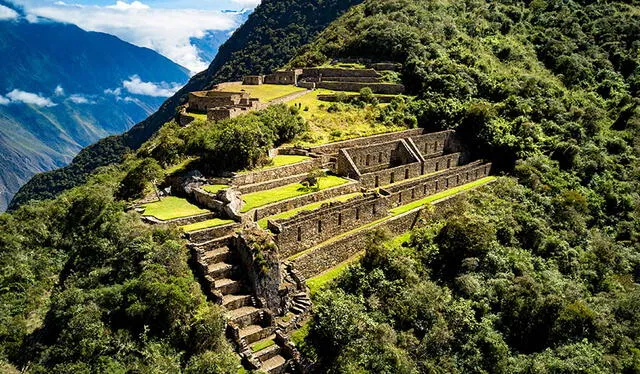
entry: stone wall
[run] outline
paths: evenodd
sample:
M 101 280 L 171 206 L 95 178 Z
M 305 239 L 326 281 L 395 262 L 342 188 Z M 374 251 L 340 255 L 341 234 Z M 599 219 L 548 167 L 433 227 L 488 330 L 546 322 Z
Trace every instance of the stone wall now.
M 451 169 L 443 173 L 430 176 L 403 184 L 386 188 L 385 191 L 391 193 L 388 197 L 391 206 L 401 206 L 423 198 L 485 177 L 490 175 L 491 168 L 491 164 L 483 164 L 481 165 L 473 165 Z
M 451 130 L 415 136 L 411 136 L 411 139 L 425 158 L 441 155 L 444 153 L 459 152 L 460 150 L 453 146 L 452 140 L 455 136 L 455 131 Z
M 272 74 L 266 75 L 263 80 L 264 84 L 290 85 L 297 85 L 298 77 L 302 74 L 302 70 L 296 69 L 297 70 L 279 71 L 275 72 Z
M 344 149 L 340 149 L 338 155 L 335 169 L 338 174 L 349 177 L 349 178 L 359 180 L 361 175 L 357 167 L 351 158 L 348 152 Z
M 373 77 L 378 78 L 378 73 L 373 69 L 357 69 L 335 68 L 305 68 L 301 77 L 301 79 L 311 78 L 328 77 Z
M 362 76 L 344 77 L 322 76 L 322 82 L 345 82 L 368 83 L 380 83 L 380 79 L 377 77 Z
M 419 176 L 443 170 L 457 166 L 461 155 L 457 153 L 429 159 L 424 162 L 413 163 L 392 168 L 369 173 L 361 175 L 360 182 L 367 188 L 374 188 L 400 182 L 404 180 L 419 177 Z
M 370 88 L 374 94 L 400 95 L 404 93 L 405 89 L 404 85 L 387 83 L 368 83 L 346 82 L 329 82 L 323 81 L 316 84 L 316 87 L 331 90 L 337 91 L 358 92 L 364 88 Z
M 151 216 L 143 216 L 142 219 L 146 222 L 152 224 L 172 224 L 178 226 L 182 226 L 200 222 L 216 218 L 216 213 L 205 213 L 199 215 L 182 218 L 172 219 L 174 220 L 168 220 L 164 221 Z
M 275 240 L 279 249 L 280 258 L 287 258 L 322 242 L 366 224 L 385 217 L 388 213 L 387 200 L 371 193 L 367 196 L 360 196 L 345 202 L 333 203 L 316 210 L 308 212 L 303 212 L 294 217 L 285 220 L 269 221 L 269 229 L 276 234 Z
M 314 169 L 322 167 L 322 159 L 312 159 L 300 163 L 274 168 L 259 171 L 240 174 L 235 174 L 233 181 L 233 186 L 241 186 L 250 184 L 261 183 L 269 181 L 294 175 L 305 174 Z
M 275 188 L 280 187 L 291 184 L 300 183 L 306 178 L 306 174 L 301 175 L 297 174 L 289 176 L 271 180 L 260 183 L 233 187 L 238 191 L 243 194 L 248 194 L 256 192 L 269 190 Z
M 303 206 L 322 201 L 334 198 L 339 196 L 357 192 L 361 190 L 360 184 L 354 181 L 340 186 L 301 196 L 284 201 L 279 202 L 255 209 L 247 214 L 252 217 L 255 222 L 263 218 L 289 211 Z
M 403 139 L 384 143 L 374 144 L 369 146 L 352 148 L 346 149 L 338 154 L 338 173 L 344 175 L 348 175 L 348 170 L 341 169 L 342 166 L 346 166 L 346 161 L 340 159 L 348 155 L 360 174 L 364 174 L 373 171 L 419 161 Z
M 313 249 L 313 250 L 300 256 L 293 261 L 295 269 L 306 278 L 311 278 L 344 262 L 366 249 L 368 235 L 374 231 L 380 229 L 387 230 L 391 235 L 396 236 L 425 225 L 431 216 L 432 206 L 427 206 L 406 213 L 365 229 L 356 232 L 352 234 Z M 454 204 L 460 197 L 454 196 L 432 203 L 439 210 L 446 209 Z
M 224 215 L 224 207 L 225 205 L 222 201 L 218 200 L 216 195 L 208 192 L 200 188 L 197 188 L 192 191 L 193 197 L 196 201 L 198 205 L 217 213 L 219 215 Z
M 236 223 L 225 225 L 212 228 L 209 228 L 193 232 L 187 233 L 186 236 L 189 241 L 195 243 L 202 243 L 213 239 L 218 238 L 225 236 L 232 235 L 234 232 L 242 227 L 240 224 Z
M 404 66 L 400 63 L 386 62 L 382 62 L 378 63 L 372 63 L 367 66 L 374 69 L 377 71 L 401 71 L 403 67 Z
M 332 143 L 311 148 L 311 151 L 316 153 L 335 154 L 341 149 L 366 146 L 372 144 L 388 142 L 405 138 L 424 134 L 424 129 L 418 128 L 419 129 L 414 129 L 371 136 L 370 137 L 358 138 Z
M 262 75 L 248 75 L 250 76 L 245 76 L 243 79 L 243 85 L 262 85 L 264 81 L 264 76 Z

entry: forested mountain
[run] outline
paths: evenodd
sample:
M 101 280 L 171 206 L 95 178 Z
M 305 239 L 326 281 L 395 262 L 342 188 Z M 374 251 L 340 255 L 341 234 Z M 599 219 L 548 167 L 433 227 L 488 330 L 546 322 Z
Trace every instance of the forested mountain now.
M 184 102 L 188 92 L 206 89 L 217 83 L 238 80 L 247 74 L 267 73 L 286 64 L 295 54 L 300 47 L 311 41 L 314 36 L 354 4 L 358 4 L 362 0 L 316 0 L 310 1 L 288 0 L 264 0 L 252 13 L 245 24 L 238 29 L 220 49 L 215 59 L 207 70 L 193 77 L 188 84 L 165 102 L 158 111 L 123 135 L 120 139 L 111 139 L 107 142 L 99 142 L 86 149 L 82 158 L 88 162 L 73 162 L 70 166 L 51 172 L 38 175 L 22 188 L 12 202 L 11 208 L 15 208 L 21 204 L 32 199 L 43 199 L 53 197 L 65 189 L 83 183 L 87 177 L 96 167 L 105 165 L 102 160 L 113 160 L 123 156 L 123 145 L 136 149 L 149 138 L 165 123 L 175 115 L 175 108 Z M 111 147 L 115 143 L 120 145 L 115 148 Z
M 639 371 L 640 319 L 638 300 L 640 275 L 640 101 L 640 8 L 627 1 L 466 1 L 370 0 L 355 8 L 324 31 L 308 49 L 290 63 L 294 66 L 310 66 L 341 57 L 397 61 L 404 64 L 403 80 L 418 97 L 409 106 L 408 113 L 416 116 L 420 126 L 435 129 L 456 128 L 478 157 L 492 160 L 509 177 L 432 218 L 434 223 L 399 242 L 383 244 L 384 235 L 374 238 L 365 257 L 342 276 L 335 287 L 317 296 L 316 313 L 306 344 L 307 354 L 318 359 L 326 372 L 431 373 L 635 373 Z
M 373 234 L 365 254 L 313 298 L 313 318 L 295 338 L 299 350 L 315 362 L 320 373 L 640 373 L 640 111 L 638 97 L 640 70 L 640 8 L 631 1 L 603 1 L 366 0 L 323 29 L 310 44 L 291 52 L 290 66 L 314 66 L 338 57 L 402 62 L 402 78 L 415 98 L 400 98 L 387 105 L 341 102 L 329 107 L 350 114 L 373 107 L 371 122 L 416 124 L 431 130 L 455 128 L 476 158 L 494 161 L 501 176 L 496 183 L 457 199 L 431 213 L 423 227 L 391 240 L 383 231 Z M 171 122 L 122 162 L 98 169 L 85 183 L 49 201 L 28 203 L 0 217 L 0 368 L 10 372 L 111 373 L 140 372 L 237 373 L 237 361 L 224 337 L 223 309 L 206 301 L 188 266 L 187 249 L 176 228 L 142 225 L 136 212 L 125 212 L 125 204 L 142 195 L 167 167 L 198 156 L 206 167 L 228 171 L 259 165 L 273 146 L 294 141 L 308 130 L 299 115 L 301 109 L 283 105 L 215 124 L 200 122 L 184 129 Z M 82 152 L 77 159 L 86 171 L 119 158 L 127 146 L 122 137 L 111 137 L 96 148 L 119 150 L 109 153 Z M 197 76 L 191 87 L 208 87 L 205 78 L 231 80 L 245 71 L 245 65 L 217 62 L 216 68 Z M 248 42 L 235 35 L 227 44 L 228 61 L 258 61 L 260 47 L 230 53 L 235 43 Z M 77 173 L 69 172 L 69 186 L 76 184 Z M 263 3 L 262 11 L 277 3 L 293 4 L 273 1 Z M 114 156 L 108 160 L 95 160 L 98 154 Z M 265 15 L 257 10 L 255 23 Z
M 168 94 L 160 92 L 145 92 L 140 89 L 142 84 L 153 83 L 157 91 L 168 90 L 185 83 L 190 78 L 187 70 L 149 49 L 136 47 L 110 35 L 84 31 L 75 26 L 42 20 L 37 24 L 18 18 L 0 21 L 0 55 L 0 126 L 0 211 L 4 211 L 13 196 L 24 183 L 37 173 L 55 169 L 68 164 L 81 149 L 109 135 L 122 133 L 157 109 Z

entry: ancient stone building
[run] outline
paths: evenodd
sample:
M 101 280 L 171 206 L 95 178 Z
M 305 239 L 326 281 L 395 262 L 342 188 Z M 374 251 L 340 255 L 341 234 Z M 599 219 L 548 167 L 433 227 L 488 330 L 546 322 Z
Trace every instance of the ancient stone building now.
M 189 99 L 187 107 L 189 112 L 196 113 L 206 113 L 209 120 L 222 120 L 236 117 L 240 115 L 245 114 L 251 111 L 262 109 L 263 107 L 258 98 L 251 98 L 249 93 L 243 92 L 235 92 L 217 91 L 205 91 L 193 92 L 189 94 Z
M 243 82 L 244 85 L 262 85 L 264 82 L 264 75 L 249 75 L 244 77 Z
M 266 75 L 263 80 L 264 84 L 289 85 L 297 85 L 299 76 L 302 75 L 303 71 L 302 69 L 295 69 L 293 70 L 281 71 L 277 71 L 272 74 Z

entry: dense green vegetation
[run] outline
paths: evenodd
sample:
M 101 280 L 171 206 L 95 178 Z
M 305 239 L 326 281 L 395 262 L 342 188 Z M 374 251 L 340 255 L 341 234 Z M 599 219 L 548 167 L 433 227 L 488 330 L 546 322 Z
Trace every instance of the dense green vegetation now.
M 640 372 L 638 286 L 640 278 L 640 200 L 639 196 L 640 114 L 638 98 L 640 71 L 640 18 L 637 6 L 628 2 L 546 1 L 438 1 L 390 0 L 365 2 L 331 25 L 292 65 L 319 65 L 332 58 L 355 57 L 403 62 L 403 81 L 418 98 L 401 109 L 388 106 L 386 116 L 415 115 L 420 126 L 432 129 L 457 128 L 476 156 L 492 160 L 503 172 L 513 175 L 435 220 L 428 228 L 416 231 L 405 246 L 372 244 L 364 259 L 348 270 L 332 289 L 316 296 L 316 313 L 304 349 L 318 357 L 327 372 L 579 373 Z
M 27 368 L 30 373 L 114 373 L 137 372 L 159 373 L 176 372 L 199 373 L 206 372 L 235 373 L 238 364 L 224 337 L 224 322 L 222 309 L 207 302 L 187 263 L 187 250 L 177 231 L 164 228 L 150 228 L 140 222 L 138 214 L 125 214 L 123 203 L 117 202 L 113 197 L 127 172 L 125 164 L 120 171 L 113 168 L 91 178 L 87 185 L 73 190 L 52 201 L 24 206 L 12 214 L 0 216 L 0 286 L 3 290 L 0 314 L 0 363 L 9 371 L 7 360 L 16 368 Z
M 220 49 L 216 57 L 207 70 L 196 75 L 178 92 L 166 101 L 158 111 L 126 133 L 109 142 L 102 141 L 83 150 L 83 160 L 74 161 L 67 167 L 43 174 L 38 175 L 22 187 L 10 205 L 12 210 L 31 200 L 40 200 L 53 197 L 68 189 L 83 184 L 98 167 L 120 162 L 128 148 L 137 149 L 150 138 L 167 122 L 175 116 L 176 108 L 185 102 L 188 93 L 208 89 L 217 83 L 241 80 L 244 75 L 269 73 L 283 65 L 330 23 L 352 6 L 363 0 L 264 0 L 253 12 L 245 24 L 240 27 Z

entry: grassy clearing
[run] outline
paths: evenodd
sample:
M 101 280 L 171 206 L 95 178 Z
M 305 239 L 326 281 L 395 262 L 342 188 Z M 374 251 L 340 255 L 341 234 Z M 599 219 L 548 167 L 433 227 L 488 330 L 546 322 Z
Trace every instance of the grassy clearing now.
M 312 193 L 322 190 L 327 189 L 349 183 L 348 180 L 335 176 L 326 176 L 319 179 L 319 189 L 305 188 L 299 183 L 292 184 L 264 191 L 257 192 L 245 195 L 243 197 L 245 204 L 242 210 L 242 214 L 258 207 Z
M 390 210 L 391 214 L 395 216 L 405 213 L 422 206 L 454 195 L 458 193 L 472 189 L 490 182 L 496 179 L 495 177 L 486 177 L 470 183 L 455 187 L 445 191 L 429 196 L 425 198 Z
M 181 162 L 173 166 L 166 169 L 165 168 L 165 173 L 166 175 L 170 175 L 187 170 L 191 163 L 195 162 L 198 158 L 197 158 L 191 157 L 193 158 L 188 158 Z
M 164 221 L 178 218 L 182 218 L 211 212 L 205 209 L 202 209 L 190 203 L 185 199 L 172 196 L 162 198 L 162 201 L 146 204 L 141 207 L 145 209 L 143 216 L 151 216 Z
M 405 130 L 404 126 L 386 126 L 375 121 L 379 109 L 370 105 L 362 109 L 341 105 L 341 111 L 331 113 L 326 110 L 332 103 L 320 101 L 317 95 L 336 94 L 334 90 L 318 89 L 288 103 L 292 105 L 299 105 L 301 109 L 300 114 L 307 122 L 310 130 L 294 141 L 303 146 L 311 146 L 389 132 Z
M 306 323 L 299 329 L 292 333 L 290 337 L 291 341 L 295 344 L 295 346 L 299 347 L 303 345 L 306 338 L 309 334 L 310 324 Z
M 255 353 L 272 346 L 275 345 L 275 341 L 272 339 L 268 339 L 270 340 L 265 340 L 257 342 L 252 345 L 251 346 L 252 351 Z
M 306 91 L 307 89 L 290 85 L 271 85 L 267 84 L 261 85 L 249 85 L 236 84 L 224 87 L 222 91 L 244 91 L 249 93 L 252 98 L 259 98 L 261 102 L 269 102 L 282 97 L 298 92 Z
M 200 222 L 188 225 L 182 226 L 180 227 L 186 232 L 192 232 L 201 230 L 225 225 L 234 223 L 236 221 L 217 218 L 209 220 Z
M 263 228 L 267 228 L 267 224 L 268 220 L 288 219 L 294 216 L 303 211 L 311 211 L 319 208 L 323 205 L 328 203 L 337 202 L 342 202 L 347 201 L 357 196 L 361 195 L 361 193 L 353 193 L 322 201 L 304 206 L 285 212 L 272 216 L 264 218 L 258 221 L 258 225 Z
M 187 114 L 190 116 L 194 117 L 197 120 L 206 121 L 204 122 L 208 121 L 207 114 L 194 113 L 188 112 Z
M 289 155 L 278 155 L 270 159 L 272 160 L 271 164 L 267 165 L 263 167 L 250 170 L 245 170 L 240 172 L 239 174 L 244 174 L 271 169 L 279 167 L 291 165 L 300 163 L 311 159 L 312 158 L 307 156 Z
M 215 184 L 213 185 L 209 185 L 203 186 L 203 189 L 207 192 L 214 194 L 215 194 L 221 190 L 229 188 L 231 186 L 220 184 Z
M 363 253 L 360 253 L 343 262 L 335 267 L 328 270 L 324 272 L 319 275 L 309 279 L 306 282 L 310 289 L 310 293 L 313 295 L 323 288 L 329 283 L 334 280 L 351 264 L 359 260 Z

